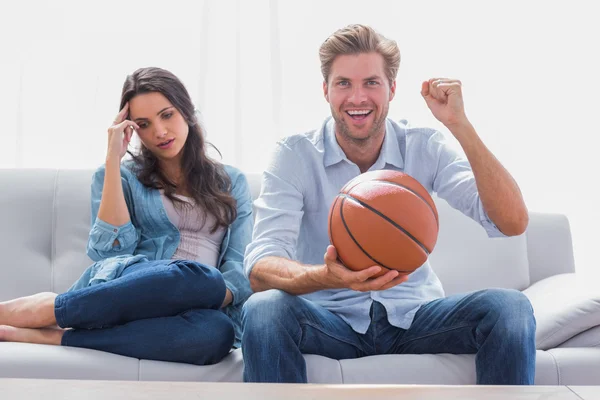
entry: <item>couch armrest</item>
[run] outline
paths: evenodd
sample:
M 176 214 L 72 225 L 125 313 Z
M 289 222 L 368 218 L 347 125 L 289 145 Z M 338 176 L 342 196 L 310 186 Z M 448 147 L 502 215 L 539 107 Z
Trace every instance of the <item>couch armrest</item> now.
M 557 275 L 544 279 L 532 285 L 523 292 L 529 299 L 533 307 L 537 324 L 536 335 L 536 348 L 542 350 L 552 349 L 574 336 L 593 327 L 600 325 L 600 289 L 594 282 L 586 281 L 573 273 Z
M 529 224 L 526 232 L 530 279 L 531 284 L 554 275 L 575 272 L 572 241 L 570 227 L 568 220 L 565 215 L 557 214 L 537 213 L 531 212 L 530 217 Z

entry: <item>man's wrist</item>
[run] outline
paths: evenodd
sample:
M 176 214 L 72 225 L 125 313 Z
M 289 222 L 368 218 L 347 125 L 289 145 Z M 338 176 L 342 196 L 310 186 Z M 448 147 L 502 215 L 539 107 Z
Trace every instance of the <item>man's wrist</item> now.
M 313 265 L 315 266 L 310 266 L 306 268 L 306 275 L 309 282 L 309 285 L 317 290 L 321 290 L 330 288 L 326 278 L 326 265 Z

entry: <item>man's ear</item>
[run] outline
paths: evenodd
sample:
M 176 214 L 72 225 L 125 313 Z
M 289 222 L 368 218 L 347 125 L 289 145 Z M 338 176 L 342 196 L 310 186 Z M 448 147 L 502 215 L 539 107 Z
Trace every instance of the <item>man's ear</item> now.
M 390 102 L 395 97 L 396 87 L 396 80 L 393 80 L 391 83 L 390 87 L 389 100 Z
M 324 96 L 327 102 L 329 102 L 328 93 L 328 85 L 326 81 L 323 81 L 323 90 Z

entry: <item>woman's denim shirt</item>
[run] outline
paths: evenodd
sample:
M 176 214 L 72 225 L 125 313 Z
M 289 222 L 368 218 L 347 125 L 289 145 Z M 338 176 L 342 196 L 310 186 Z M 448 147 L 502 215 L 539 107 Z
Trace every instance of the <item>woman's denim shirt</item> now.
M 169 220 L 159 191 L 145 186 L 139 181 L 132 169 L 134 163 L 121 164 L 121 178 L 123 190 L 131 221 L 121 226 L 114 226 L 97 218 L 104 183 L 105 167 L 100 167 L 93 176 L 91 191 L 91 208 L 92 213 L 91 228 L 87 248 L 87 255 L 95 261 L 72 286 L 69 291 L 78 289 L 118 278 L 127 266 L 146 260 L 170 260 L 179 245 L 180 234 L 177 228 Z M 237 218 L 228 228 L 222 242 L 216 267 L 221 271 L 227 287 L 233 295 L 233 302 L 222 310 L 234 321 L 236 337 L 235 346 L 239 348 L 241 336 L 241 311 L 243 304 L 252 293 L 248 280 L 243 273 L 243 263 L 245 248 L 251 239 L 253 224 L 251 192 L 246 178 L 237 168 L 226 165 L 224 167 L 232 182 L 231 193 L 237 203 Z M 114 245 L 116 239 L 119 243 Z

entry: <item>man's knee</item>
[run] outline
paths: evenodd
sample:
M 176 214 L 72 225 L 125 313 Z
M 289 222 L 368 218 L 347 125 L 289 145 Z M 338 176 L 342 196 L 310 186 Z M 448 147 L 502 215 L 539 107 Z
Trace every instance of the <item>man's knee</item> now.
M 482 300 L 488 309 L 488 312 L 492 313 L 499 320 L 507 321 L 507 326 L 514 329 L 519 330 L 526 328 L 531 328 L 535 329 L 535 319 L 533 313 L 533 309 L 529 300 L 523 293 L 517 290 L 509 289 L 489 289 L 484 291 Z
M 280 290 L 273 289 L 252 294 L 249 299 L 245 302 L 242 312 L 242 319 L 244 326 L 244 332 L 248 329 L 265 328 L 271 329 L 273 321 L 277 321 L 282 322 L 290 318 L 295 318 L 294 311 L 299 300 L 297 296 L 292 295 Z

